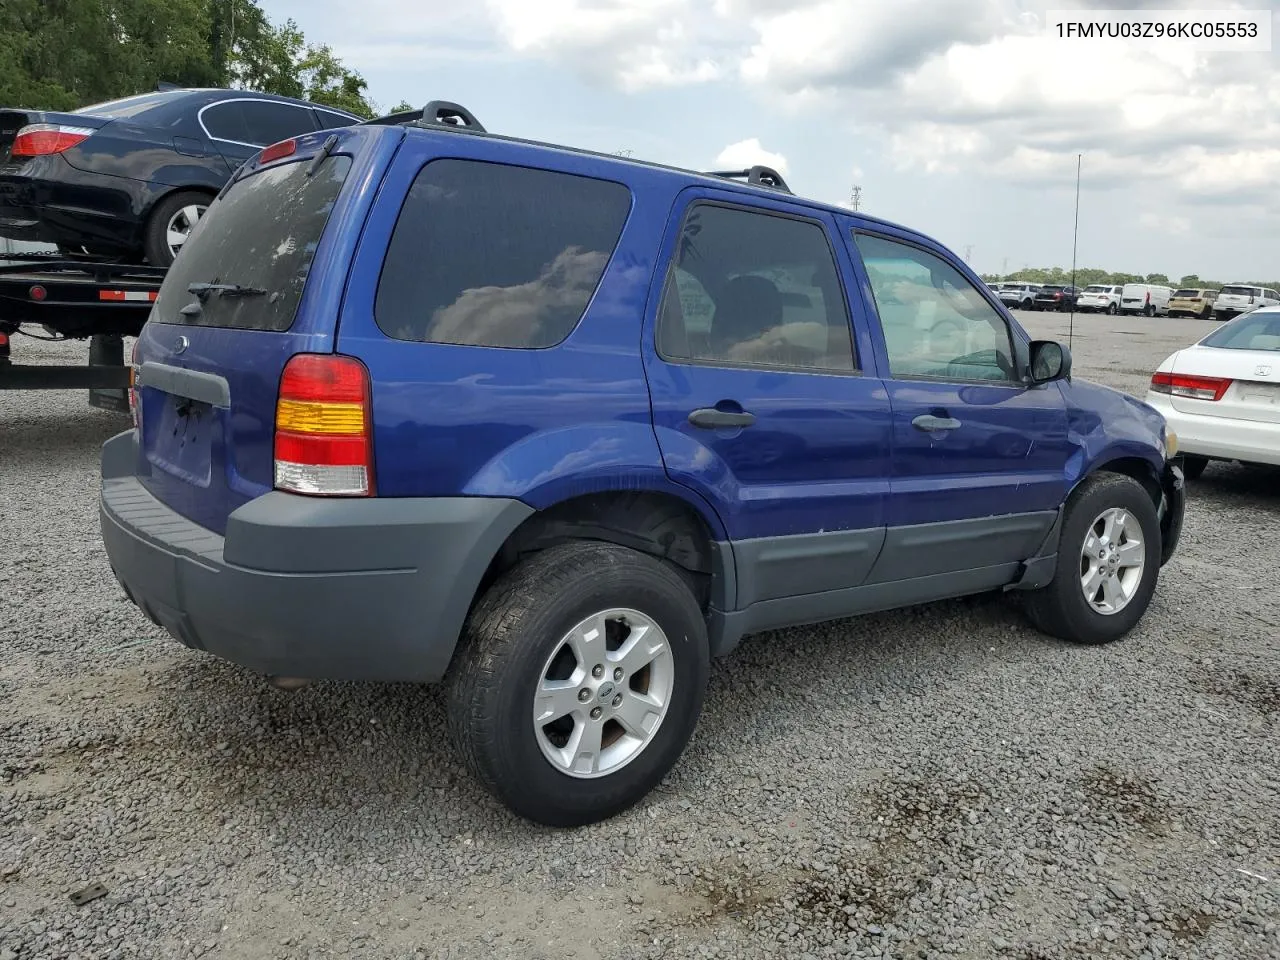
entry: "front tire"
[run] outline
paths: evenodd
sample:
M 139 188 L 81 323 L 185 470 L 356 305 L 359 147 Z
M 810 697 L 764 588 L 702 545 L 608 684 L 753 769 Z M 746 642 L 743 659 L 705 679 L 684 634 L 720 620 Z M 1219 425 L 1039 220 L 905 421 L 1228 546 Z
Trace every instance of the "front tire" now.
M 604 542 L 576 541 L 543 550 L 502 576 L 487 592 L 469 617 L 460 651 L 447 679 L 449 729 L 454 742 L 471 773 L 513 812 L 543 825 L 569 827 L 600 821 L 631 807 L 657 785 L 682 754 L 700 715 L 710 666 L 704 615 L 688 585 L 672 567 L 642 553 Z
M 1055 576 L 1047 586 L 1028 594 L 1026 607 L 1033 624 L 1043 632 L 1072 643 L 1098 645 L 1121 639 L 1135 627 L 1150 604 L 1158 579 L 1161 554 L 1161 530 L 1155 506 L 1144 487 L 1131 477 L 1105 472 L 1088 477 L 1069 497 L 1064 514 Z

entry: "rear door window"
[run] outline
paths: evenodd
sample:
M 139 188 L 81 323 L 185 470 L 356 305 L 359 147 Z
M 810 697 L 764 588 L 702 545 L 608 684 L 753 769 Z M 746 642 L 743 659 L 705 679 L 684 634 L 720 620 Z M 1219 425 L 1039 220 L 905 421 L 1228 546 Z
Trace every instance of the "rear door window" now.
M 211 138 L 239 143 L 250 143 L 241 101 L 226 101 L 208 106 L 200 113 L 200 118 L 206 132 Z
M 259 146 L 264 146 L 315 131 L 317 126 L 312 113 L 309 109 L 278 102 L 255 100 L 246 100 L 241 103 L 247 134 L 246 142 Z
M 154 307 L 154 315 L 160 322 L 280 332 L 291 327 L 317 247 L 351 165 L 351 157 L 333 154 L 312 177 L 306 175 L 307 162 L 294 162 L 267 168 L 233 184 L 200 221 L 167 274 Z M 262 292 L 238 296 L 210 293 L 200 296 L 189 291 L 190 284 L 234 284 Z M 194 303 L 200 308 L 184 316 L 180 311 Z
M 618 241 L 631 204 L 630 189 L 620 184 L 571 174 L 485 162 L 448 158 L 429 162 L 417 175 L 399 216 L 387 252 L 375 302 L 375 319 L 382 332 L 395 339 L 507 348 L 545 348 L 558 344 L 574 330 L 593 296 Z

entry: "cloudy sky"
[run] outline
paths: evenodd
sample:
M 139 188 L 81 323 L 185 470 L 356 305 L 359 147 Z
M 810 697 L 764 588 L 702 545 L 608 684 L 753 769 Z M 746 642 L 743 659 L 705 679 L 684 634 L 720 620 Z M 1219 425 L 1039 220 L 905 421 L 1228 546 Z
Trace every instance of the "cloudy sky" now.
M 293 17 L 312 40 L 325 42 L 369 80 L 371 97 L 386 109 L 400 100 L 452 99 L 468 106 L 489 129 L 698 168 L 766 162 L 779 166 L 795 192 L 828 202 L 848 202 L 853 184 L 862 186 L 862 210 L 929 232 L 984 272 L 1070 264 L 1077 152 L 1083 154 L 1079 264 L 1144 273 L 1190 274 L 1224 281 L 1280 277 L 1280 0 L 1121 0 L 1115 3 L 1066 0 L 478 0 L 456 6 L 443 0 L 260 0 L 273 21 Z M 1143 51 L 1048 37 L 1045 13 L 1075 7 L 1084 9 L 1268 9 L 1277 43 L 1272 52 L 1203 53 L 1182 46 Z

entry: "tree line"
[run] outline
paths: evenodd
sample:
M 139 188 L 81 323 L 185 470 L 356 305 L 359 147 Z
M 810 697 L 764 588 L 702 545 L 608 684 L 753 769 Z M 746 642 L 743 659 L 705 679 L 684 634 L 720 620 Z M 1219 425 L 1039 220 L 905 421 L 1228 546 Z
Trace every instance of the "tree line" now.
M 1081 288 L 1093 284 L 1116 285 L 1141 282 L 1179 287 L 1217 290 L 1230 283 L 1247 283 L 1253 285 L 1280 289 L 1280 281 L 1273 280 L 1223 281 L 1204 279 L 1194 274 L 1182 276 L 1175 282 L 1163 273 L 1140 274 L 1108 271 L 1095 268 L 1079 268 L 1075 274 L 1075 285 Z M 1072 282 L 1071 271 L 1059 267 L 1023 269 L 1004 276 L 997 274 L 982 274 L 982 279 L 987 282 L 1019 282 L 1066 285 Z
M 162 81 L 188 87 L 228 87 L 273 93 L 330 105 L 366 118 L 385 113 L 367 96 L 367 83 L 357 71 L 347 68 L 328 45 L 309 42 L 293 20 L 274 25 L 255 0 L 0 0 L 0 106 L 69 111 L 93 103 L 155 90 Z M 390 109 L 409 109 L 407 103 Z

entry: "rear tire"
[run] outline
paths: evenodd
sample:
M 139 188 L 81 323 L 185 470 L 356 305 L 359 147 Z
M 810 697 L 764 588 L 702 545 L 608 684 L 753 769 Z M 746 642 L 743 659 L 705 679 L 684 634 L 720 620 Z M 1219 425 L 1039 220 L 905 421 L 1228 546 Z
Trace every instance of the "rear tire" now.
M 153 209 L 146 224 L 144 240 L 144 255 L 148 263 L 162 267 L 169 267 L 176 257 L 176 252 L 212 202 L 212 198 L 208 194 L 198 191 L 182 191 L 164 198 Z M 182 240 L 177 242 L 180 235 Z
M 1189 480 L 1194 480 L 1199 478 L 1205 470 L 1209 462 L 1208 458 L 1200 456 L 1190 455 L 1183 455 L 1182 460 L 1184 477 Z
M 681 756 L 700 714 L 709 672 L 708 644 L 704 616 L 687 584 L 671 566 L 639 552 L 600 541 L 575 541 L 544 549 L 499 578 L 471 612 L 458 655 L 447 679 L 449 733 L 468 768 L 485 787 L 515 813 L 543 825 L 569 827 L 600 821 L 629 808 L 656 786 Z M 648 666 L 633 670 L 632 649 L 641 660 L 658 644 L 666 644 Z M 622 714 L 641 699 L 652 706 L 641 706 L 643 723 Z M 569 697 L 551 698 L 557 683 L 569 686 Z M 604 615 L 604 641 L 589 620 Z M 594 731 L 600 746 L 592 751 L 583 746 Z
M 1128 476 L 1103 472 L 1087 478 L 1070 496 L 1065 509 L 1054 578 L 1047 586 L 1026 595 L 1026 608 L 1031 621 L 1041 631 L 1068 642 L 1097 646 L 1120 639 L 1135 627 L 1148 607 L 1158 581 L 1161 553 L 1161 529 L 1155 505 L 1143 486 Z M 1112 612 L 1103 612 L 1108 603 L 1115 608 Z
M 1113 316 L 1118 313 L 1118 306 L 1114 303 L 1110 303 L 1107 308 L 1107 314 Z

